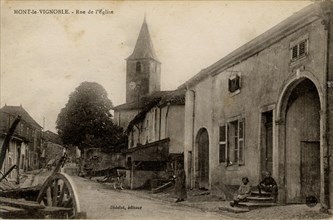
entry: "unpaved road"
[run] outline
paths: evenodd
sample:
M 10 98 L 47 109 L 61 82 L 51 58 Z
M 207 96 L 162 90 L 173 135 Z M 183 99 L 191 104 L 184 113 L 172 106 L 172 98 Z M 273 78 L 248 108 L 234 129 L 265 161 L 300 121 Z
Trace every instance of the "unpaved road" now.
M 180 206 L 176 203 L 165 202 L 140 195 L 134 193 L 129 191 L 113 190 L 112 187 L 107 186 L 85 179 L 78 177 L 72 177 L 76 185 L 77 190 L 79 194 L 79 198 L 81 210 L 86 212 L 89 219 L 202 219 L 206 218 L 213 219 L 231 219 L 230 217 L 221 215 L 216 213 L 204 212 L 194 208 Z M 132 205 L 135 209 L 129 209 Z

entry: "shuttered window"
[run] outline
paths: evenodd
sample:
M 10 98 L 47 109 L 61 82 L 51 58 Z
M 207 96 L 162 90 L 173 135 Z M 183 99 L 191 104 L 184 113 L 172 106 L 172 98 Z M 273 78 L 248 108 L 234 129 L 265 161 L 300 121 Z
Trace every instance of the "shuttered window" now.
M 244 118 L 229 122 L 224 125 L 219 127 L 219 163 L 227 163 L 227 165 L 237 164 L 240 165 L 245 165 L 245 119 Z
M 298 43 L 291 47 L 291 61 L 294 61 L 306 56 L 308 53 L 308 41 L 307 39 Z

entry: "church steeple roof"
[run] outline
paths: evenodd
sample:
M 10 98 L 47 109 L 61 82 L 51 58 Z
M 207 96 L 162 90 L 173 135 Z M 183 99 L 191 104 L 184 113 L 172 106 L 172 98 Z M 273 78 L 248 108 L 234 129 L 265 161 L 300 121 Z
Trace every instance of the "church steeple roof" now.
M 158 61 L 153 45 L 149 32 L 148 27 L 146 20 L 146 17 L 145 17 L 135 46 L 133 53 L 126 59 L 128 60 L 132 60 L 139 59 L 150 58 L 155 60 Z

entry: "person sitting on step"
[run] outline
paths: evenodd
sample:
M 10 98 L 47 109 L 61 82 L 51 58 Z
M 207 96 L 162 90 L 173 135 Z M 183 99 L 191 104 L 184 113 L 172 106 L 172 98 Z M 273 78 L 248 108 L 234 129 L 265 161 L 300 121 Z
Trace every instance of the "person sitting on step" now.
M 275 202 L 276 200 L 278 190 L 277 185 L 277 184 L 273 177 L 271 177 L 271 173 L 268 171 L 265 172 L 265 177 L 263 179 L 259 184 L 258 186 L 259 196 L 261 196 L 262 192 L 262 191 L 269 192 L 270 192 L 274 199 Z
M 238 190 L 238 194 L 235 198 L 234 201 L 230 202 L 230 204 L 232 207 L 242 201 L 245 202 L 247 201 L 247 196 L 248 198 L 251 194 L 251 185 L 249 183 L 249 179 L 247 177 L 243 177 L 242 180 L 242 186 L 241 184 Z

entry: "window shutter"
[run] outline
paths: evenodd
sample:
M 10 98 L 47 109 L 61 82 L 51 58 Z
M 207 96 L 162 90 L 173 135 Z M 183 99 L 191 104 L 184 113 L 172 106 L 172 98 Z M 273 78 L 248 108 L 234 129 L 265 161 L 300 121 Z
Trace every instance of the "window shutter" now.
M 291 56 L 292 60 L 297 59 L 298 55 L 298 45 L 295 45 L 294 48 L 293 46 L 291 50 L 293 51 L 291 52 L 292 58 Z
M 219 131 L 219 161 L 220 163 L 225 162 L 226 162 L 226 134 L 227 136 L 226 130 L 226 126 L 224 125 L 225 126 L 220 126 Z
M 304 41 L 300 43 L 299 46 L 299 57 L 301 57 L 305 55 L 306 55 L 307 47 L 307 43 L 308 42 Z
M 244 165 L 245 163 L 245 149 L 244 145 L 245 127 L 245 120 L 244 118 L 239 120 L 238 131 L 238 151 L 239 165 Z

